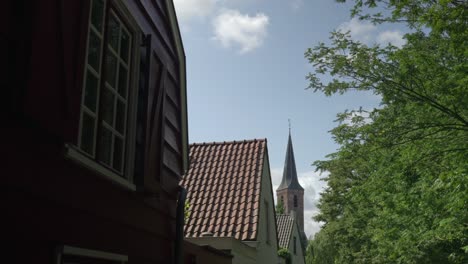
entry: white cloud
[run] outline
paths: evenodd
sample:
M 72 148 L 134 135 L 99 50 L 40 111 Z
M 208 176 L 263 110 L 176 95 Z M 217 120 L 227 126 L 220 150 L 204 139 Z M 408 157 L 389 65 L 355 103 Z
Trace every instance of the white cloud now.
M 174 3 L 178 18 L 183 21 L 189 20 L 193 18 L 202 18 L 207 16 L 211 14 L 214 9 L 217 0 L 174 0 Z
M 313 171 L 308 171 L 310 172 L 299 173 L 298 178 L 301 185 L 305 189 L 304 196 L 304 231 L 308 237 L 312 236 L 319 231 L 322 224 L 313 220 L 312 217 L 318 214 L 319 212 L 317 205 L 319 201 L 321 193 L 324 191 L 327 186 L 326 182 L 319 180 L 327 176 L 327 174 Z
M 370 44 L 377 43 L 381 45 L 386 45 L 390 43 L 395 46 L 400 48 L 407 42 L 403 38 L 403 34 L 397 30 L 389 30 L 378 32 L 378 28 L 374 25 L 366 21 L 361 21 L 357 18 L 352 18 L 351 20 L 343 23 L 337 29 L 343 32 L 350 31 L 351 37 L 355 40 L 360 41 L 366 44 Z
M 308 171 L 310 172 L 299 173 L 298 178 L 301 185 L 305 190 L 304 205 L 305 209 L 316 209 L 317 203 L 320 198 L 320 194 L 326 187 L 326 182 L 319 180 L 326 176 L 326 174 L 322 174 L 318 172 L 312 171 Z
M 273 188 L 275 202 L 276 204 L 276 190 L 281 182 L 283 171 L 283 169 L 277 168 L 273 168 L 269 171 L 271 171 L 271 177 Z
M 340 30 L 344 32 L 350 31 L 351 37 L 354 39 L 369 44 L 372 39 L 373 35 L 372 33 L 376 30 L 376 26 L 368 22 L 361 21 L 357 18 L 353 18 L 349 21 L 341 24 L 338 28 Z
M 234 46 L 238 46 L 240 49 L 240 53 L 246 53 L 255 49 L 262 45 L 267 33 L 267 27 L 269 23 L 269 17 L 262 13 L 258 13 L 254 16 L 250 16 L 247 14 L 241 14 L 238 10 L 222 9 L 219 13 L 213 20 L 214 34 L 214 40 L 218 41 L 223 47 L 228 48 Z
M 320 194 L 324 191 L 327 185 L 325 181 L 319 180 L 327 176 L 326 172 L 321 174 L 319 172 L 309 171 L 310 172 L 299 173 L 298 178 L 301 185 L 304 189 L 304 231 L 308 237 L 312 236 L 319 231 L 322 224 L 313 220 L 312 217 L 316 215 L 319 211 L 317 207 L 320 198 Z M 278 168 L 271 169 L 271 174 L 274 196 L 276 201 L 276 190 L 281 182 L 283 170 Z
M 323 222 L 317 222 L 312 219 L 318 212 L 318 211 L 309 210 L 305 210 L 304 213 L 304 231 L 306 234 L 307 238 L 308 238 L 312 239 L 317 232 L 319 232 L 323 224 Z
M 403 38 L 403 34 L 399 31 L 394 31 L 388 30 L 380 33 L 377 37 L 377 42 L 382 45 L 386 45 L 390 43 L 395 46 L 401 48 L 406 42 L 405 38 L 404 40 Z

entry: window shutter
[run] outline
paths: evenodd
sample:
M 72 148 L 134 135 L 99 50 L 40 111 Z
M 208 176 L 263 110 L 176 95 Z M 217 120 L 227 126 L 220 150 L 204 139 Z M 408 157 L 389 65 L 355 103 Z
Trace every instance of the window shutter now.
M 142 46 L 140 50 L 140 79 L 138 97 L 137 121 L 135 155 L 135 171 L 134 173 L 135 181 L 140 190 L 151 193 L 157 193 L 160 189 L 160 179 L 162 159 L 162 152 L 161 141 L 163 137 L 162 122 L 165 89 L 164 91 L 164 83 L 166 70 L 154 55 L 152 50 L 151 35 L 146 35 Z
M 144 185 L 146 189 L 152 192 L 160 190 L 160 185 L 161 171 L 163 159 L 163 149 L 162 141 L 164 137 L 163 123 L 165 84 L 165 77 L 167 73 L 167 69 L 164 66 L 162 69 L 158 68 L 159 70 L 158 75 L 159 79 L 157 79 L 154 88 L 154 96 L 150 110 L 149 125 L 149 133 L 148 137 L 149 141 L 148 147 L 147 168 L 144 178 Z
M 149 79 L 150 75 L 151 43 L 151 35 L 149 34 L 143 36 L 143 42 L 140 48 L 140 68 L 138 89 L 137 110 L 136 130 L 135 145 L 135 153 L 134 176 L 136 185 L 140 187 L 144 186 L 145 162 L 147 148 L 147 122 L 148 100 Z

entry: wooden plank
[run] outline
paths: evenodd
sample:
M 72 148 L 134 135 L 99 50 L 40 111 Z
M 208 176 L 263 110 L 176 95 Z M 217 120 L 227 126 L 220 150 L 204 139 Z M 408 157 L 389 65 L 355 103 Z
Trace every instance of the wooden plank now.
M 172 198 L 175 198 L 179 187 L 180 176 L 171 172 L 171 170 L 166 167 L 165 167 L 162 172 L 162 176 L 163 190 L 168 194 L 172 196 Z
M 151 3 L 151 0 L 139 0 L 141 8 L 146 15 L 155 30 L 160 36 L 164 40 L 164 44 L 169 50 L 173 58 L 176 58 L 176 55 L 173 44 L 173 41 L 171 40 L 172 36 L 171 29 L 170 31 L 168 20 L 164 19 L 164 15 Z
M 152 0 L 152 2 L 156 9 L 157 9 L 163 14 L 166 19 L 167 17 L 166 0 Z
M 179 108 L 180 104 L 180 90 L 177 84 L 174 80 L 172 76 L 169 73 L 167 83 L 166 82 L 167 87 L 166 90 L 171 101 Z
M 182 171 L 181 156 L 173 151 L 172 149 L 167 146 L 163 146 L 163 162 L 165 166 L 171 170 L 177 175 L 182 175 Z
M 180 139 L 181 137 L 181 133 L 171 126 L 165 126 L 165 139 L 166 141 L 173 149 L 175 151 L 180 155 L 182 152 L 182 148 Z
M 176 128 L 179 132 L 180 130 L 180 110 L 174 104 L 171 100 L 167 100 L 166 98 L 166 102 L 165 106 L 166 108 L 165 115 L 166 117 L 174 128 Z
M 157 38 L 157 36 L 153 36 L 153 40 L 155 43 L 153 46 L 153 56 L 159 60 L 160 61 L 164 61 L 164 63 L 168 71 L 171 76 L 175 76 L 178 71 L 176 63 L 175 65 L 175 60 L 168 55 L 167 50 L 162 47 L 161 43 L 161 39 Z

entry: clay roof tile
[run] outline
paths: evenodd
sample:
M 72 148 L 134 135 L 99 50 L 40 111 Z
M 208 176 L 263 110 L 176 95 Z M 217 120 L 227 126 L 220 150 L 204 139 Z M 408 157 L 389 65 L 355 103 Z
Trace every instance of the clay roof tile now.
M 190 145 L 190 155 L 191 167 L 180 183 L 188 189 L 188 200 L 190 204 L 190 213 L 185 225 L 185 236 L 190 237 L 200 237 L 203 232 L 209 231 L 218 237 L 233 237 L 244 240 L 256 239 L 258 227 L 258 209 L 263 159 L 266 148 L 266 139 L 249 140 L 224 142 L 198 143 Z

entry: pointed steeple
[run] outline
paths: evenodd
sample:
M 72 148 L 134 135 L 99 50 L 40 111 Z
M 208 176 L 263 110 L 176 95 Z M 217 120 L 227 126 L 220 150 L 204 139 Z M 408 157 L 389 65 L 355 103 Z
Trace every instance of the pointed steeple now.
M 297 176 L 296 166 L 295 161 L 293 148 L 292 143 L 291 134 L 291 130 L 289 127 L 289 135 L 287 148 L 286 153 L 283 175 L 281 183 L 277 189 L 278 190 L 286 189 L 287 188 L 289 189 L 304 190 L 302 186 L 299 183 Z

